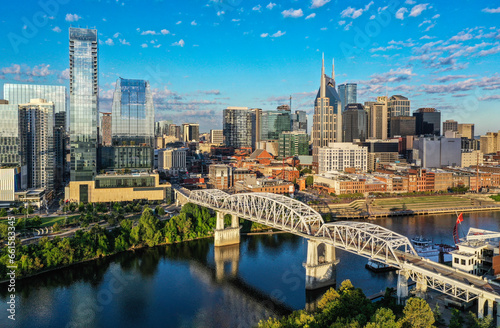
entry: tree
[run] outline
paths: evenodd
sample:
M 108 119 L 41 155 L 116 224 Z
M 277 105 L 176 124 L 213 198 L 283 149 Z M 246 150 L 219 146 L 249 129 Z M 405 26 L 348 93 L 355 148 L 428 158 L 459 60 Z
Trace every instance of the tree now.
M 318 303 L 318 308 L 321 309 L 325 308 L 327 305 L 329 303 L 339 298 L 341 298 L 340 297 L 339 293 L 334 289 L 336 288 L 330 288 L 329 290 L 325 292 L 321 299 Z
M 1 208 L 3 209 L 0 209 L 0 217 L 4 217 L 7 216 L 7 210 L 5 208 Z
M 452 309 L 452 315 L 450 319 L 449 328 L 462 328 L 463 326 L 464 320 L 461 315 L 460 311 L 457 309 Z
M 404 317 L 398 322 L 402 328 L 428 328 L 432 327 L 435 321 L 433 313 L 428 303 L 424 299 L 414 297 L 414 298 L 409 298 L 403 311 Z
M 466 327 L 473 328 L 493 328 L 494 326 L 493 317 L 491 316 L 487 316 L 483 318 L 479 319 L 474 313 L 469 311 L 466 318 Z
M 439 304 L 436 304 L 435 308 L 433 309 L 433 313 L 435 321 L 437 325 L 444 325 L 445 323 L 443 318 L 442 317 L 442 313 L 440 309 Z
M 306 186 L 312 186 L 314 182 L 314 177 L 312 176 L 308 176 L 306 179 L 305 184 L 306 182 Z
M 62 229 L 61 228 L 58 222 L 56 222 L 53 226 L 53 230 L 54 232 L 58 232 Z
M 398 324 L 396 322 L 396 317 L 391 309 L 383 308 L 379 308 L 372 317 L 370 322 L 364 327 L 367 328 L 397 328 Z
M 164 208 L 158 205 L 157 207 L 156 205 L 155 211 L 158 216 L 163 216 L 165 215 L 165 211 Z

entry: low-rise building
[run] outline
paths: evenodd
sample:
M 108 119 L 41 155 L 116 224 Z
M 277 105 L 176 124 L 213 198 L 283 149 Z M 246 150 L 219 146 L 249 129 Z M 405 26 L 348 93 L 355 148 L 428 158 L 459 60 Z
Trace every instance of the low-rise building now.
M 266 192 L 278 194 L 293 194 L 295 190 L 294 184 L 290 182 L 279 179 L 272 179 L 262 178 L 258 179 L 254 178 L 248 178 L 244 180 L 235 183 L 235 190 L 241 192 Z
M 318 173 L 321 173 L 333 171 L 343 171 L 347 168 L 352 168 L 357 169 L 363 172 L 367 171 L 367 164 L 368 152 L 367 147 L 361 146 L 351 143 L 342 143 L 336 142 L 328 144 L 328 147 L 320 147 L 318 153 Z
M 180 148 L 178 149 L 163 149 L 158 151 L 158 170 L 161 171 L 176 175 L 182 172 L 187 172 L 187 148 Z
M 292 181 L 292 182 L 300 177 L 300 173 L 296 168 L 292 167 L 284 167 L 286 168 L 277 169 L 273 169 L 272 172 L 272 177 L 275 178 L 279 178 L 288 181 Z

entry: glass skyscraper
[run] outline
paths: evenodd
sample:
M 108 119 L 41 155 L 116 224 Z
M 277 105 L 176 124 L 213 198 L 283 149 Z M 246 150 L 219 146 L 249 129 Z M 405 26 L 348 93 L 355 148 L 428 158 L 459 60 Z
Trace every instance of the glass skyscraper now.
M 47 85 L 16 84 L 7 83 L 4 86 L 4 99 L 9 101 L 9 104 L 24 104 L 29 103 L 31 99 L 44 99 L 49 102 L 53 102 L 55 107 L 55 114 L 67 111 L 67 101 L 66 88 L 65 86 Z
M 307 122 L 308 124 L 306 111 L 300 110 L 296 110 L 294 115 L 293 113 L 291 116 L 291 130 L 294 131 L 304 130 L 307 134 Z
M 350 104 L 357 103 L 357 84 L 355 83 L 347 83 L 343 84 L 338 85 L 338 92 L 341 102 L 342 112 L 345 111 L 347 105 Z
M 226 145 L 235 148 L 252 147 L 253 133 L 252 127 L 253 127 L 252 121 L 253 113 L 248 107 L 229 107 L 223 110 L 223 133 Z
M 261 122 L 261 140 L 278 140 L 281 133 L 285 131 L 290 131 L 291 125 L 291 119 L 289 111 L 262 111 Z
M 20 149 L 19 126 L 19 110 L 17 104 L 0 103 L 0 113 L 1 117 L 0 124 L 0 166 L 19 166 L 26 164 L 22 163 L 19 151 Z
M 89 181 L 94 179 L 96 174 L 97 156 L 97 147 L 98 137 L 97 133 L 98 121 L 98 50 L 97 29 L 69 28 L 70 80 L 70 135 L 71 157 L 71 166 L 70 177 L 72 181 Z
M 112 115 L 112 131 L 113 145 L 138 145 L 145 144 L 148 146 L 153 146 L 154 128 L 154 109 L 153 98 L 148 81 L 142 80 L 124 79 L 118 78 L 113 98 Z

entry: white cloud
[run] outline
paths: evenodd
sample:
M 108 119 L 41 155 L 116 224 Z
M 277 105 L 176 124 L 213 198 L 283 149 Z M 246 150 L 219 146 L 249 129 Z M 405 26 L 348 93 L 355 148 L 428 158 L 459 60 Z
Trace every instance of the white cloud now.
M 67 80 L 69 80 L 70 76 L 70 70 L 71 69 L 67 68 L 61 72 L 59 76 L 59 78 Z
M 274 3 L 270 2 L 266 7 L 267 9 L 272 10 L 276 5 L 276 3 Z
M 143 48 L 147 48 L 149 46 L 145 43 L 144 43 L 140 46 Z
M 262 7 L 261 6 L 260 4 L 252 8 L 253 11 L 260 11 Z
M 431 37 L 427 35 L 423 35 L 425 36 L 420 37 L 420 39 L 431 39 L 435 37 Z
M 309 15 L 305 18 L 306 20 L 309 19 L 314 18 L 316 15 L 317 14 L 313 13 Z
M 218 11 L 217 14 L 217 16 L 221 16 L 225 14 L 225 12 L 223 11 Z
M 70 13 L 66 14 L 65 19 L 66 21 L 71 22 L 75 22 L 82 18 L 82 17 L 76 14 L 68 14 Z
M 121 34 L 118 32 L 114 34 L 113 37 L 114 38 L 116 38 Z
M 450 37 L 450 41 L 465 41 L 469 40 L 473 38 L 472 34 L 468 32 L 461 31 L 456 35 L 451 38 Z
M 440 14 L 437 14 L 433 16 L 432 19 L 436 19 L 440 17 Z
M 398 19 L 403 20 L 404 18 L 404 14 L 408 12 L 408 9 L 404 7 L 401 8 L 396 12 L 395 17 Z
M 496 8 L 486 8 L 482 9 L 482 12 L 491 13 L 500 13 L 500 7 Z
M 311 4 L 311 8 L 318 8 L 323 6 L 331 1 L 332 0 L 312 0 Z
M 114 45 L 114 41 L 110 38 L 108 38 L 104 43 L 107 45 L 112 46 Z
M 159 45 L 155 45 L 154 48 L 158 48 L 161 47 L 161 44 L 157 44 Z
M 241 20 L 239 19 L 232 19 L 232 22 L 238 22 Z
M 329 28 L 325 27 L 320 28 L 321 31 L 325 31 Z
M 423 11 L 427 9 L 428 3 L 424 4 L 419 4 L 415 6 L 412 8 L 410 13 L 409 16 L 414 17 L 416 17 L 420 15 Z
M 144 31 L 140 34 L 143 35 L 157 35 L 158 33 L 156 31 L 152 30 L 146 30 L 148 31 Z
M 162 33 L 160 34 L 166 35 L 170 33 L 170 31 L 166 29 L 162 29 L 160 32 Z
M 130 43 L 124 39 L 119 39 L 119 42 L 123 45 L 129 45 L 130 47 Z
M 176 25 L 178 25 L 182 23 L 182 21 L 178 21 L 177 23 L 176 21 Z
M 271 37 L 280 37 L 286 34 L 286 32 L 282 32 L 280 29 L 279 31 L 271 35 Z
M 372 20 L 376 18 L 376 16 L 375 15 L 371 15 L 369 19 Z
M 350 29 L 352 27 L 353 23 L 352 20 L 350 23 L 344 26 L 344 30 L 346 30 L 346 31 Z
M 342 20 L 337 23 L 341 26 L 347 23 L 346 22 L 345 20 Z
M 197 24 L 195 20 L 194 19 L 191 23 L 192 26 L 196 26 Z
M 355 19 L 362 15 L 365 11 L 369 10 L 369 8 L 375 3 L 372 1 L 366 5 L 365 6 L 364 8 L 355 9 L 355 8 L 349 6 L 348 8 L 344 9 L 341 13 L 341 17 L 349 17 L 353 19 Z
M 283 18 L 284 17 L 289 17 L 296 18 L 301 17 L 303 16 L 303 12 L 302 9 L 299 9 L 295 10 L 293 8 L 286 10 L 282 11 Z
M 269 34 L 267 33 L 262 33 L 260 36 L 260 37 L 265 38 L 269 36 Z
M 51 30 L 58 33 L 62 32 L 61 31 L 61 29 L 57 26 L 56 26 Z
M 10 67 L 2 68 L 1 72 L 4 74 L 20 74 L 21 70 L 21 66 L 18 64 L 12 64 L 12 66 Z
M 34 76 L 46 76 L 51 74 L 51 72 L 49 69 L 50 65 L 40 64 L 42 65 L 39 65 L 35 66 L 31 72 L 31 75 Z
M 405 4 L 412 5 L 416 3 L 416 1 L 412 0 L 406 0 L 405 3 Z
M 177 42 L 175 42 L 171 45 L 173 46 L 177 46 L 184 47 L 185 43 L 183 39 L 182 39 Z

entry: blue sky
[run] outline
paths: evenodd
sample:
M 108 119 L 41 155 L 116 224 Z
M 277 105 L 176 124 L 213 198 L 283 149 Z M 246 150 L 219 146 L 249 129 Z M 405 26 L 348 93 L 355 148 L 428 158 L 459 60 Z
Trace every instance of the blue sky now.
M 358 82 L 358 102 L 373 101 L 377 95 L 403 94 L 411 99 L 412 111 L 422 107 L 434 107 L 442 111 L 442 119 L 454 119 L 462 123 L 476 123 L 476 134 L 500 130 L 500 1 L 426 1 L 418 0 L 354 1 L 316 0 L 302 1 L 190 0 L 186 1 L 136 0 L 105 1 L 89 0 L 29 0 L 22 3 L 11 1 L 2 3 L 1 28 L 0 84 L 22 82 L 68 85 L 68 30 L 69 26 L 96 27 L 99 33 L 100 111 L 110 110 L 114 83 L 118 77 L 150 80 L 154 94 L 157 119 L 172 119 L 175 123 L 199 122 L 203 131 L 222 127 L 222 110 L 228 106 L 246 106 L 272 110 L 293 96 L 293 109 L 302 109 L 312 114 L 315 95 L 319 86 L 321 54 L 325 53 L 328 75 L 331 71 L 331 61 L 335 57 L 336 83 Z

